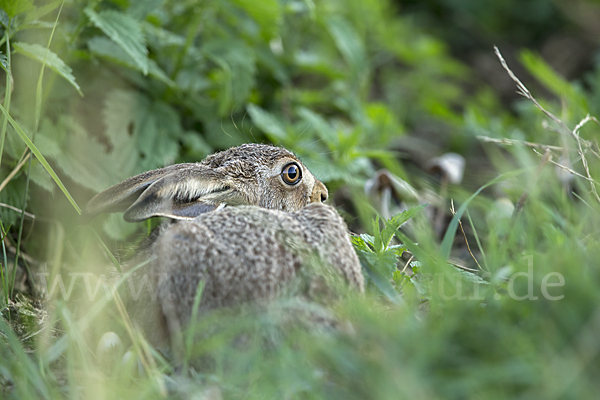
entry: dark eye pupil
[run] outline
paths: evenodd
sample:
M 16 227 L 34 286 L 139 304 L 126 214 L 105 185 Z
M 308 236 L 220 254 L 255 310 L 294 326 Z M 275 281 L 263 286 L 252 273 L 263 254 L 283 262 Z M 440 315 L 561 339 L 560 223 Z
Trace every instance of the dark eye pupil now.
M 297 170 L 295 166 L 290 166 L 287 171 L 288 176 L 290 179 L 291 180 L 295 180 L 297 176 Z

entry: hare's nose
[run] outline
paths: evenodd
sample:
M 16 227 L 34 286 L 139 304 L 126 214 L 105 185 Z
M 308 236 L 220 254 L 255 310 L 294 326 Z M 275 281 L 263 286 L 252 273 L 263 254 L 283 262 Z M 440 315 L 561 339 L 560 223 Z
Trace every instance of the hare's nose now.
M 316 179 L 310 199 L 311 202 L 324 202 L 327 200 L 328 196 L 328 191 L 325 185 L 321 182 L 317 180 Z

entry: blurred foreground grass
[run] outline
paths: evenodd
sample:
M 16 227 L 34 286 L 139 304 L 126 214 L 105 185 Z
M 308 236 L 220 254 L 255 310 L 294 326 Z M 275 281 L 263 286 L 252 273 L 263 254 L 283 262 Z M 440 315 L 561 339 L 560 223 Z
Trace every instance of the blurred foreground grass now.
M 538 98 L 540 105 L 559 118 L 551 119 L 526 98 L 509 110 L 483 82 L 473 82 L 472 69 L 449 55 L 446 44 L 384 1 L 258 2 L 66 1 L 36 2 L 22 0 L 1 2 L 4 87 L 0 202 L 3 239 L 0 300 L 0 397 L 5 398 L 293 398 L 594 398 L 600 386 L 599 201 L 594 192 L 600 171 L 597 122 L 585 116 L 600 115 L 600 68 L 592 67 L 579 81 L 566 82 L 533 51 L 521 51 L 518 64 L 560 102 Z M 101 279 L 112 263 L 99 238 L 121 259 L 130 251 L 121 242 L 152 227 L 124 224 L 118 216 L 97 222 L 92 228 L 77 225 L 75 202 L 135 173 L 174 162 L 199 160 L 210 152 L 246 141 L 273 142 L 297 152 L 333 192 L 333 201 L 359 236 L 353 237 L 369 282 L 366 296 L 346 295 L 328 310 L 282 298 L 266 309 L 224 311 L 200 318 L 194 332 L 198 335 L 179 360 L 167 359 L 146 344 L 113 298 L 105 297 Z M 398 231 L 408 214 L 372 221 L 384 203 L 365 194 L 364 188 L 380 168 L 417 188 L 415 198 L 403 199 L 394 191 L 391 209 L 398 211 L 412 203 L 429 204 Z M 464 182 L 447 182 L 426 171 L 428 162 L 447 151 L 461 152 L 467 164 Z M 292 317 L 309 309 L 339 321 L 339 329 L 307 328 Z M 123 343 L 111 356 L 98 351 L 98 341 L 107 330 L 117 330 Z M 126 362 L 120 357 L 129 349 L 137 355 Z M 478 263 L 468 254 L 461 228 Z M 449 212 L 451 198 L 456 204 L 457 218 Z M 473 197 L 478 187 L 493 183 Z M 447 263 L 458 258 L 461 268 Z

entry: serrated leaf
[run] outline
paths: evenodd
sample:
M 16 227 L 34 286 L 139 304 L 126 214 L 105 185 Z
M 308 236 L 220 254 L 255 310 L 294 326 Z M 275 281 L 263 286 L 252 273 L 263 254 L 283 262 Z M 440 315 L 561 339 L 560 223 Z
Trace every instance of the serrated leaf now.
M 134 92 L 121 90 L 114 90 L 106 97 L 105 106 L 103 112 L 106 129 L 105 133 L 109 140 L 112 148 L 110 155 L 110 159 L 114 166 L 118 166 L 119 173 L 118 178 L 122 179 L 134 173 L 138 164 L 139 154 L 137 147 L 138 118 L 140 110 L 147 107 L 147 100 Z
M 185 38 L 161 27 L 158 27 L 152 24 L 147 22 L 143 22 L 142 25 L 143 30 L 146 35 L 149 46 L 160 48 L 172 46 L 184 46 L 186 41 Z
M 56 166 L 73 180 L 84 187 L 96 191 L 115 183 L 114 170 L 117 166 L 113 165 L 106 152 L 106 148 L 96 140 L 88 136 L 84 129 L 70 118 L 63 116 L 55 124 L 49 120 L 43 120 L 36 138 L 36 142 L 40 147 L 41 153 L 53 159 Z
M 463 280 L 474 283 L 479 284 L 485 285 L 489 285 L 490 283 L 486 281 L 479 276 L 473 273 L 457 268 L 453 266 L 453 267 L 459 274 Z
M 127 12 L 138 20 L 142 20 L 150 13 L 154 11 L 158 8 L 162 6 L 165 0 L 136 0 L 130 2 L 129 10 L 128 8 Z
M 417 213 L 427 206 L 427 204 L 423 204 L 411 208 L 395 215 L 387 221 L 384 221 L 385 226 L 381 233 L 381 238 L 384 248 L 388 248 L 391 241 L 397 230 L 410 219 L 414 217 Z
M 391 301 L 396 305 L 400 305 L 404 304 L 404 300 L 402 298 L 391 285 L 388 278 L 383 275 L 379 269 L 372 264 L 372 258 L 377 255 L 374 253 L 367 253 L 361 252 L 359 255 L 359 259 L 363 270 L 379 290 Z
M 48 66 L 49 68 L 69 82 L 77 91 L 81 95 L 83 95 L 78 84 L 76 83 L 75 78 L 72 73 L 72 69 L 67 65 L 55 53 L 44 47 L 37 44 L 31 44 L 20 42 L 16 42 L 12 44 L 16 52 L 26 56 Z
M 281 8 L 277 0 L 233 0 L 234 3 L 241 7 L 260 25 L 263 32 L 269 37 L 273 36 L 276 32 L 281 20 Z
M 7 59 L 6 55 L 1 52 L 0 53 L 0 65 L 4 71 L 8 73 L 9 67 L 8 59 Z
M 285 140 L 287 136 L 285 129 L 282 123 L 274 116 L 256 105 L 250 104 L 248 107 L 248 112 L 254 124 L 261 130 L 269 136 L 272 141 L 278 141 Z
M 30 171 L 30 178 L 32 182 L 44 189 L 52 193 L 54 191 L 55 187 L 54 183 L 52 179 L 49 174 L 45 171 L 43 167 L 40 163 L 36 162 L 32 167 Z
M 242 41 L 236 40 L 224 40 L 220 39 L 211 41 L 206 44 L 202 47 L 202 51 L 205 56 L 217 64 L 220 68 L 220 74 L 212 74 L 216 84 L 222 86 L 219 91 L 221 97 L 219 103 L 219 114 L 222 115 L 229 112 L 236 103 L 245 103 L 254 85 L 254 76 L 256 72 L 256 68 L 255 51 Z
M 340 52 L 351 67 L 355 74 L 359 75 L 364 73 L 368 67 L 366 53 L 363 42 L 352 26 L 345 20 L 338 16 L 336 16 L 329 19 L 327 25 L 337 47 Z
M 9 17 L 12 18 L 20 14 L 28 11 L 33 8 L 33 0 L 0 0 L 0 9 L 4 10 Z
M 27 13 L 26 17 L 24 18 L 23 25 L 27 25 L 51 12 L 62 4 L 64 0 L 56 0 L 42 6 L 35 7 L 34 9 Z M 54 23 L 51 24 L 54 26 Z
M 372 251 L 363 238 L 360 236 L 352 235 L 354 236 L 350 236 L 351 243 L 352 243 L 355 249 L 355 250 L 367 252 L 372 252 Z
M 374 240 L 375 240 L 373 236 L 372 236 L 368 234 L 364 233 L 359 236 L 365 241 L 365 242 L 372 246 L 374 245 Z
M 145 76 L 149 71 L 148 50 L 145 43 L 145 39 L 139 22 L 130 16 L 116 11 L 109 10 L 98 13 L 89 8 L 85 8 L 85 12 L 95 26 L 101 30 L 111 39 L 121 47 L 133 60 L 138 65 Z
M 116 63 L 131 69 L 143 72 L 139 64 L 136 63 L 135 60 L 118 45 L 110 39 L 103 37 L 92 37 L 87 43 L 89 50 L 96 55 L 106 58 Z M 176 85 L 158 65 L 154 60 L 148 59 L 148 75 L 172 87 Z
M 310 129 L 314 130 L 320 138 L 323 138 L 327 144 L 331 145 L 335 145 L 337 142 L 337 135 L 335 130 L 323 117 L 309 109 L 304 107 L 300 107 L 297 111 L 299 117 L 303 119 L 307 123 L 310 125 Z

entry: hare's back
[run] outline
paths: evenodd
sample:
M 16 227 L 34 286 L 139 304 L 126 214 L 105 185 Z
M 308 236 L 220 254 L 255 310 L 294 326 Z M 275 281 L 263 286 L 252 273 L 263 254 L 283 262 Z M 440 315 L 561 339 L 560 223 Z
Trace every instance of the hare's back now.
M 185 320 L 190 315 L 194 297 L 200 280 L 204 282 L 201 306 L 204 310 L 228 306 L 259 299 L 269 299 L 278 293 L 282 287 L 294 277 L 296 270 L 302 266 L 301 249 L 305 246 L 304 233 L 301 225 L 291 214 L 247 206 L 249 207 L 233 207 L 202 215 L 195 220 L 175 222 L 165 229 L 156 242 L 153 251 L 157 257 L 159 294 L 162 298 L 166 296 L 175 299 L 179 317 Z

